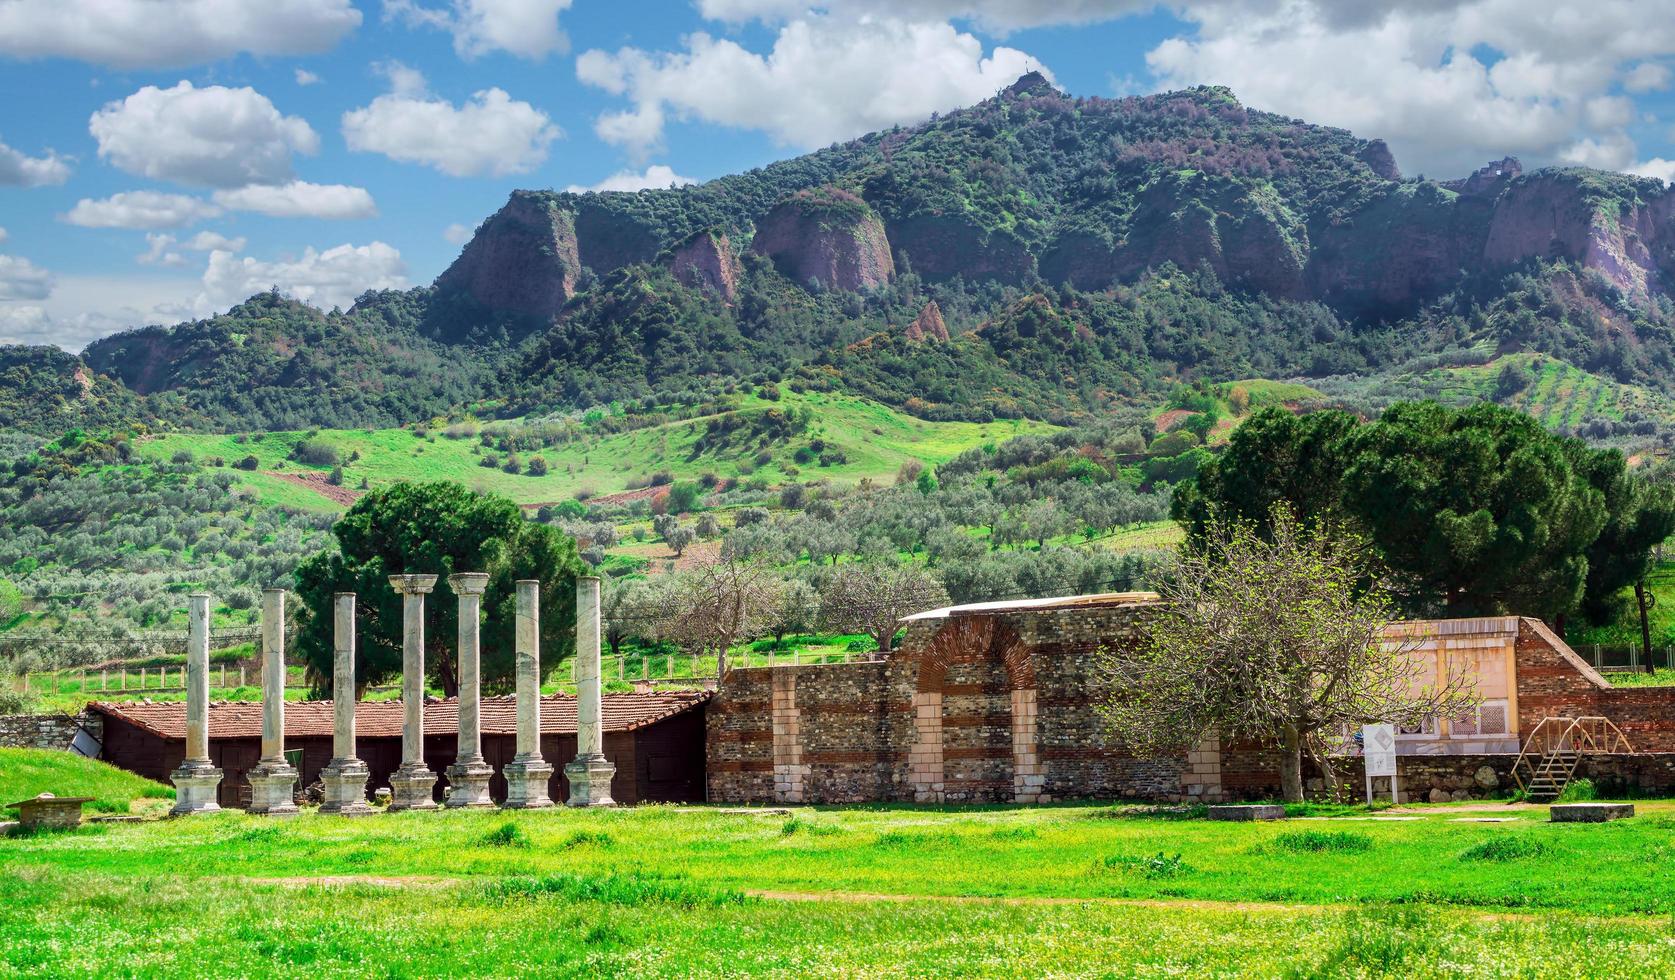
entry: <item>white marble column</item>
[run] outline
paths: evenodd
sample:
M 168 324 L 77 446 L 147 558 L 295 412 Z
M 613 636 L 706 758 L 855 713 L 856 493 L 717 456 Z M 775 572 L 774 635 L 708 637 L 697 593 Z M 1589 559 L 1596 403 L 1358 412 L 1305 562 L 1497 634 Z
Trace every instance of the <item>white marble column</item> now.
M 170 813 L 175 816 L 219 811 L 218 789 L 223 776 L 222 770 L 214 766 L 209 755 L 208 724 L 208 670 L 211 597 L 203 592 L 189 595 L 189 631 L 185 682 L 187 730 L 185 757 L 170 778 L 177 790 L 176 802 Z
M 480 621 L 481 599 L 488 581 L 488 575 L 483 573 L 455 573 L 447 579 L 458 600 L 458 737 L 456 762 L 445 771 L 450 785 L 445 805 L 452 808 L 493 806 L 488 784 L 494 772 L 481 754 L 480 731 Z
M 403 597 L 403 694 L 404 714 L 402 744 L 402 762 L 391 778 L 392 798 L 390 809 L 394 811 L 436 809 L 433 792 L 438 776 L 426 766 L 423 755 L 423 743 L 425 613 L 425 596 L 433 591 L 437 575 L 390 575 L 389 582 Z
M 541 715 L 539 632 L 539 580 L 519 580 L 516 584 L 516 620 L 515 625 L 517 730 L 516 757 L 502 770 L 508 785 L 505 809 L 529 809 L 553 806 L 547 787 L 555 769 L 540 755 Z
M 367 765 L 356 757 L 355 626 L 356 594 L 339 592 L 334 596 L 333 757 L 320 774 L 326 791 L 320 813 L 358 816 L 373 812 L 366 799 L 366 785 L 370 774 Z
M 600 619 L 600 580 L 592 575 L 577 579 L 576 683 L 577 687 L 577 756 L 564 770 L 571 789 L 567 805 L 574 807 L 614 805 L 609 791 L 616 767 L 603 755 Z
M 246 775 L 252 789 L 251 813 L 274 816 L 292 816 L 298 812 L 293 792 L 298 776 L 296 769 L 287 762 L 284 754 L 285 628 L 286 591 L 277 587 L 264 590 L 261 611 L 261 627 L 263 710 L 262 756 L 259 764 Z

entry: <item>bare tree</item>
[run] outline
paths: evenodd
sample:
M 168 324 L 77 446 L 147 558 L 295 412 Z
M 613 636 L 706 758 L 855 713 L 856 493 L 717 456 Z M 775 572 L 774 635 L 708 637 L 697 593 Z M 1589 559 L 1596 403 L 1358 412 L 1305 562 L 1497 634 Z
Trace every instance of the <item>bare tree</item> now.
M 1393 616 L 1391 598 L 1372 573 L 1366 542 L 1337 528 L 1308 529 L 1282 506 L 1273 513 L 1271 539 L 1264 539 L 1249 524 L 1215 527 L 1209 549 L 1183 550 L 1173 582 L 1163 588 L 1169 606 L 1149 624 L 1149 639 L 1130 648 L 1101 650 L 1102 666 L 1110 673 L 1111 689 L 1099 708 L 1114 735 L 1133 748 L 1158 755 L 1187 749 L 1211 736 L 1280 746 L 1282 791 L 1288 801 L 1302 800 L 1301 754 L 1308 752 L 1336 788 L 1330 759 L 1333 748 L 1356 725 L 1379 722 L 1408 726 L 1463 713 L 1474 705 L 1475 677 L 1438 677 L 1407 643 L 1385 632 Z
M 902 616 L 946 604 L 949 596 L 941 584 L 923 567 L 890 559 L 876 559 L 842 565 L 830 573 L 822 590 L 821 620 L 829 628 L 856 630 L 874 638 L 879 652 L 889 653 Z
M 734 643 L 766 633 L 779 598 L 780 582 L 769 566 L 762 562 L 718 559 L 701 564 L 676 576 L 669 588 L 659 626 L 660 635 L 695 653 L 713 649 L 718 659 L 718 674 L 725 674 L 727 653 Z

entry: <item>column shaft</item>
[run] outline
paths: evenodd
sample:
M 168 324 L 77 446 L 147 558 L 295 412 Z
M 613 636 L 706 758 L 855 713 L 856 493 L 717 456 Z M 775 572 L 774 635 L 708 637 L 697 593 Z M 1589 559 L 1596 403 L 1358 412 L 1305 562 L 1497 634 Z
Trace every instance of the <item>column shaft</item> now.
M 189 630 L 186 678 L 185 682 L 187 703 L 187 741 L 185 757 L 187 762 L 209 764 L 208 721 L 208 680 L 210 596 L 196 592 L 189 597 Z
M 356 598 L 353 593 L 337 593 L 334 598 L 334 663 L 333 686 L 334 724 L 333 755 L 335 759 L 351 759 L 355 757 L 355 606 Z
M 402 743 L 402 763 L 423 763 L 424 650 L 425 634 L 424 627 L 425 601 L 423 592 L 407 591 L 403 593 L 403 695 L 404 713 Z
M 521 579 L 517 584 L 515 638 L 516 648 L 517 758 L 526 759 L 539 756 L 540 725 L 539 608 L 539 581 Z
M 600 628 L 600 579 L 591 576 L 577 579 L 577 620 L 576 667 L 578 727 L 578 759 L 601 758 L 603 754 Z
M 449 807 L 485 807 L 494 806 L 489 794 L 489 782 L 494 770 L 482 757 L 480 737 L 480 639 L 479 624 L 482 596 L 490 578 L 485 573 L 455 573 L 448 578 L 458 601 L 458 753 L 456 762 L 446 770 L 451 785 L 446 803 Z
M 263 717 L 262 742 L 262 762 L 284 763 L 284 728 L 285 646 L 284 627 L 286 594 L 283 589 L 264 589 L 261 614 Z

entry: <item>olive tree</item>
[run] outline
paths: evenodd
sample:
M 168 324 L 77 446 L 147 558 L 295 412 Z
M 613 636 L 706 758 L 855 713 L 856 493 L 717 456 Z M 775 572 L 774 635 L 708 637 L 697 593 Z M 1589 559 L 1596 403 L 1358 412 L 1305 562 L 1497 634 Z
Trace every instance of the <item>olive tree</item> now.
M 1461 714 L 1473 704 L 1473 677 L 1437 677 L 1384 629 L 1394 617 L 1392 599 L 1372 574 L 1365 540 L 1330 526 L 1313 529 L 1302 525 L 1288 508 L 1275 507 L 1263 533 L 1249 522 L 1209 527 L 1208 548 L 1184 548 L 1174 578 L 1161 590 L 1167 604 L 1150 623 L 1148 639 L 1129 647 L 1102 649 L 1099 659 L 1111 686 L 1098 707 L 1113 735 L 1128 746 L 1154 755 L 1182 751 L 1212 736 L 1278 746 L 1283 797 L 1291 802 L 1303 799 L 1302 756 L 1306 751 L 1335 786 L 1330 750 L 1348 729 L 1377 721 L 1413 727 L 1428 719 Z

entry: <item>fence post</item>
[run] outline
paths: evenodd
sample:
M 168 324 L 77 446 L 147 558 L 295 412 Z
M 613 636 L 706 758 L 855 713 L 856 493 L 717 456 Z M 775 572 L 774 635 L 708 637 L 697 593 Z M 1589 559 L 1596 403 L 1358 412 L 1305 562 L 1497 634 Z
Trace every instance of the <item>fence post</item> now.
M 697 655 L 693 654 L 691 657 L 691 672 L 689 676 L 696 679 L 699 675 L 699 660 Z
M 246 686 L 246 666 L 241 662 L 239 666 L 239 688 Z

